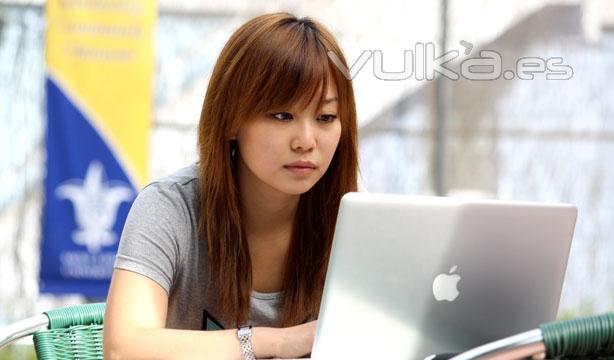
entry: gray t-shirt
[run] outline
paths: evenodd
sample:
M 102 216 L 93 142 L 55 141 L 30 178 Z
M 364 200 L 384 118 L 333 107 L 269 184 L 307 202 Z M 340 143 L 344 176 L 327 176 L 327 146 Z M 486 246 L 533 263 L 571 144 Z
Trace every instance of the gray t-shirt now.
M 203 330 L 235 327 L 222 318 L 218 309 L 216 293 L 206 274 L 208 260 L 206 239 L 197 237 L 197 225 L 199 209 L 198 190 L 198 166 L 196 164 L 182 169 L 171 175 L 150 184 L 141 191 L 132 205 L 123 230 L 115 263 L 115 268 L 132 271 L 144 275 L 159 284 L 169 295 L 168 310 L 166 328 Z M 249 324 L 256 326 L 276 326 L 278 321 L 278 306 L 281 293 L 260 293 L 252 291 Z

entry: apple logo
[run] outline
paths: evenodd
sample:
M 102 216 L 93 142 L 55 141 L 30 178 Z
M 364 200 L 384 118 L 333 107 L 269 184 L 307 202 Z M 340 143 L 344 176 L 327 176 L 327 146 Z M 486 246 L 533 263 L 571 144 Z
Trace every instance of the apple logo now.
M 434 296 L 437 301 L 448 301 L 452 302 L 458 297 L 459 293 L 457 286 L 458 282 L 461 280 L 461 276 L 457 274 L 452 274 L 457 270 L 457 266 L 455 265 L 450 269 L 449 274 L 439 274 L 434 280 L 432 287 L 433 292 Z

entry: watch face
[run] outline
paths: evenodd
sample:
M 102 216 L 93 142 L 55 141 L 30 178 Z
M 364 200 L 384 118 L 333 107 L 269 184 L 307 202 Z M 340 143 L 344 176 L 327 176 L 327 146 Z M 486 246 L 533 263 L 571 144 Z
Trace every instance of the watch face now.
M 243 336 L 247 336 L 251 334 L 251 326 L 247 326 L 239 328 L 238 333 L 237 333 L 239 337 Z

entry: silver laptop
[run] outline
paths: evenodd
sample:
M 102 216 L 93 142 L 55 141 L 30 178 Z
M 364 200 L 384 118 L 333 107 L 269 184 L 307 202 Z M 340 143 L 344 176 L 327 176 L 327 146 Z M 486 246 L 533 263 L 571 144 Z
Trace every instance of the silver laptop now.
M 348 193 L 341 201 L 312 354 L 314 360 L 341 359 L 425 359 L 435 354 L 460 352 L 485 343 L 528 330 L 555 319 L 577 214 L 573 205 L 494 201 L 476 201 L 451 198 L 359 193 Z

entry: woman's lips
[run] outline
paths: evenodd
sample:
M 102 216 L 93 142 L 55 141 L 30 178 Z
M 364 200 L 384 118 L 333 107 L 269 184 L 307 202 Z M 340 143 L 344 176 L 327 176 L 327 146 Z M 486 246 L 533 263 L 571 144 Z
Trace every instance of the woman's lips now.
M 311 173 L 316 170 L 315 169 L 314 167 L 296 166 L 284 166 L 284 168 L 285 168 L 296 174 L 301 175 L 306 175 Z
M 291 167 L 311 168 L 316 168 L 316 165 L 312 162 L 308 160 L 300 160 L 286 165 L 284 166 Z
M 312 162 L 308 160 L 299 160 L 284 166 L 285 168 L 298 175 L 307 175 L 313 172 L 317 168 L 315 164 Z

